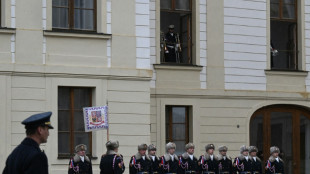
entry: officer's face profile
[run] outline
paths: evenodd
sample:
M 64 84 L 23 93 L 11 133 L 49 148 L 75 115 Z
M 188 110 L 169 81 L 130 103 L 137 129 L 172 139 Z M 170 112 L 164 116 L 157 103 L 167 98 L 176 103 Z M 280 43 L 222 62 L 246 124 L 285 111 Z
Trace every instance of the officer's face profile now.
M 150 150 L 149 153 L 150 155 L 154 156 L 156 154 L 156 150 Z
M 194 148 L 189 148 L 188 150 L 187 148 L 187 153 L 191 154 L 190 155 L 194 154 Z
M 37 129 L 39 134 L 41 143 L 46 143 L 49 135 L 49 127 L 45 126 L 39 126 Z
M 143 157 L 146 153 L 146 150 L 139 150 L 139 152 Z
M 115 151 L 114 152 L 118 153 L 116 152 L 118 152 L 118 148 L 117 148 L 113 150 Z
M 226 156 L 227 152 L 228 151 L 220 151 L 220 153 L 222 156 Z
M 257 156 L 257 152 L 251 152 L 250 155 L 254 157 Z
M 275 152 L 271 155 L 274 156 L 276 159 L 279 155 L 279 153 L 278 152 Z
M 207 153 L 212 155 L 214 153 L 214 149 L 208 149 Z
M 169 154 L 174 154 L 175 153 L 175 149 L 174 148 L 170 148 L 168 151 Z
M 248 156 L 249 152 L 248 151 L 244 151 L 242 154 L 245 156 Z
M 80 156 L 85 156 L 85 150 L 81 150 L 76 153 Z

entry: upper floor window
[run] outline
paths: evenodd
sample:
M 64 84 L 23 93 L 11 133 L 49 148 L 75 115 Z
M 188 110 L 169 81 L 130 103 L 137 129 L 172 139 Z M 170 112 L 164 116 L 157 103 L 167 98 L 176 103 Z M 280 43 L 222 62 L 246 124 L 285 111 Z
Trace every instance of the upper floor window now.
M 192 64 L 192 35 L 191 31 L 192 27 L 192 0 L 160 0 L 160 24 L 161 34 L 160 32 L 161 38 L 161 63 L 173 63 Z
M 92 134 L 88 132 L 85 132 L 83 112 L 83 107 L 88 107 L 92 106 L 92 88 L 74 87 L 59 87 L 58 90 L 58 153 L 59 157 L 67 157 L 75 154 L 74 147 L 79 144 L 84 144 L 88 146 L 87 154 L 90 155 L 92 154 Z
M 52 23 L 53 29 L 78 30 L 93 31 L 96 31 L 96 0 L 53 0 L 52 3 Z
M 297 0 L 271 0 L 270 5 L 270 10 L 271 26 L 270 24 L 271 32 L 271 39 L 270 43 L 271 47 L 271 69 L 290 70 L 298 70 L 298 49 L 297 34 L 298 36 L 297 29 Z

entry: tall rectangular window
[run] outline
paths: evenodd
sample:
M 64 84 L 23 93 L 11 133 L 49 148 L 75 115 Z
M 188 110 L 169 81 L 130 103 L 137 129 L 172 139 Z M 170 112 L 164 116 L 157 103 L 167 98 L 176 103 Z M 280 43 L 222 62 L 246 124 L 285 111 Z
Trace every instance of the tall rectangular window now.
M 174 142 L 176 145 L 176 154 L 182 154 L 184 150 L 185 146 L 189 141 L 189 106 L 166 106 L 166 143 L 170 142 Z
M 83 107 L 88 107 L 92 106 L 92 88 L 74 87 L 59 87 L 58 90 L 58 153 L 59 157 L 67 157 L 74 154 L 74 147 L 79 144 L 85 144 L 88 148 L 87 152 L 90 156 L 92 153 L 92 134 L 85 132 L 84 123 L 83 111 Z
M 271 0 L 270 2 L 271 34 L 271 42 L 270 40 L 271 48 L 271 69 L 288 70 L 298 70 L 298 47 L 297 34 L 298 36 L 297 29 L 297 0 Z
M 52 3 L 52 23 L 53 29 L 75 30 L 96 31 L 96 0 L 53 0 Z
M 161 39 L 161 63 L 175 63 L 188 64 L 192 64 L 192 20 L 191 22 L 192 14 L 192 0 L 160 0 L 160 27 L 161 31 L 160 35 Z

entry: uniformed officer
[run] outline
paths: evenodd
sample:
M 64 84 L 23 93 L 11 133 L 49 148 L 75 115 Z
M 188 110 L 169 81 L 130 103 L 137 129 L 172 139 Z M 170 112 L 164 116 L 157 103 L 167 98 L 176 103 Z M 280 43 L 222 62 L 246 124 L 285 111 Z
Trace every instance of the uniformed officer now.
M 44 152 L 40 151 L 39 144 L 46 143 L 49 135 L 49 129 L 53 129 L 53 128 L 50 122 L 50 118 L 53 112 L 44 112 L 46 113 L 35 114 L 26 119 L 21 123 L 25 125 L 26 133 L 26 138 L 22 141 L 20 145 L 17 146 L 9 156 L 6 161 L 6 165 L 3 171 L 3 174 L 21 174 L 25 173 L 38 174 L 48 174 L 48 161 L 47 157 Z
M 260 158 L 256 156 L 258 155 L 257 154 L 258 150 L 257 147 L 253 146 L 251 146 L 250 145 L 249 150 L 250 157 L 252 161 L 252 174 L 262 174 L 262 163 Z
M 100 163 L 100 174 L 120 174 L 124 173 L 125 169 L 124 163 L 123 160 L 123 156 L 120 154 L 118 154 L 119 143 L 120 142 L 111 140 L 106 143 L 106 146 L 107 150 L 106 154 L 102 155 Z
M 172 142 L 170 142 L 166 144 L 166 151 L 168 152 L 161 157 L 162 173 L 165 174 L 176 174 L 178 171 L 178 166 L 179 160 L 176 154 L 175 155 L 176 144 Z
M 151 169 L 151 159 L 146 154 L 147 146 L 146 144 L 142 144 L 138 146 L 138 153 L 131 157 L 130 162 L 130 174 L 148 174 L 152 172 Z
M 177 42 L 179 38 L 178 34 L 174 32 L 174 25 L 169 25 L 168 29 L 170 30 L 165 34 L 165 39 L 167 50 L 165 54 L 165 62 L 178 62 L 179 60 L 179 52 L 178 48 L 180 47 Z
M 87 156 L 86 155 L 87 146 L 83 144 L 80 144 L 75 147 L 75 152 L 76 152 L 75 156 L 70 159 L 69 164 L 68 174 L 92 174 L 92 164 L 90 158 Z
M 154 144 L 150 144 L 148 147 L 148 155 L 151 160 L 151 168 L 152 174 L 159 174 L 161 172 L 160 169 L 160 159 L 157 155 L 156 157 L 156 150 L 157 150 L 155 145 Z
M 266 174 L 284 174 L 284 161 L 279 157 L 280 149 L 278 147 L 274 146 L 270 148 L 270 153 L 271 155 L 268 160 L 266 164 L 265 171 L 266 169 Z
M 252 170 L 252 164 L 251 158 L 248 156 L 249 152 L 249 148 L 244 145 L 240 147 L 240 155 L 237 157 L 235 159 L 233 164 L 235 173 L 238 172 L 240 173 L 238 174 L 251 174 Z
M 219 164 L 219 166 L 218 164 L 219 174 L 232 174 L 233 170 L 232 169 L 232 161 L 231 157 L 227 155 L 228 148 L 225 146 L 220 146 L 218 150 L 219 150 L 218 160 Z
M 200 171 L 205 174 L 217 174 L 218 172 L 218 160 L 217 156 L 214 155 L 214 151 L 215 147 L 214 144 L 209 144 L 205 146 L 205 147 L 206 152 L 205 155 L 200 156 L 199 160 L 200 164 Z
M 197 174 L 199 172 L 198 163 L 198 159 L 194 156 L 194 152 L 195 146 L 193 143 L 189 143 L 185 145 L 186 152 L 182 154 L 179 158 L 179 173 L 182 174 Z

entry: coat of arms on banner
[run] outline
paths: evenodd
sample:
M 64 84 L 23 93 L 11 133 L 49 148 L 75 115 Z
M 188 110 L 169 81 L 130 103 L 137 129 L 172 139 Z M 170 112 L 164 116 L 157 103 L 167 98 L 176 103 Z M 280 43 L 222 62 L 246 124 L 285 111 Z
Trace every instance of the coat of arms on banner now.
M 98 130 L 107 129 L 108 127 L 108 106 L 103 106 L 101 107 L 89 107 L 83 108 L 84 117 L 85 127 L 85 132 L 93 131 Z

